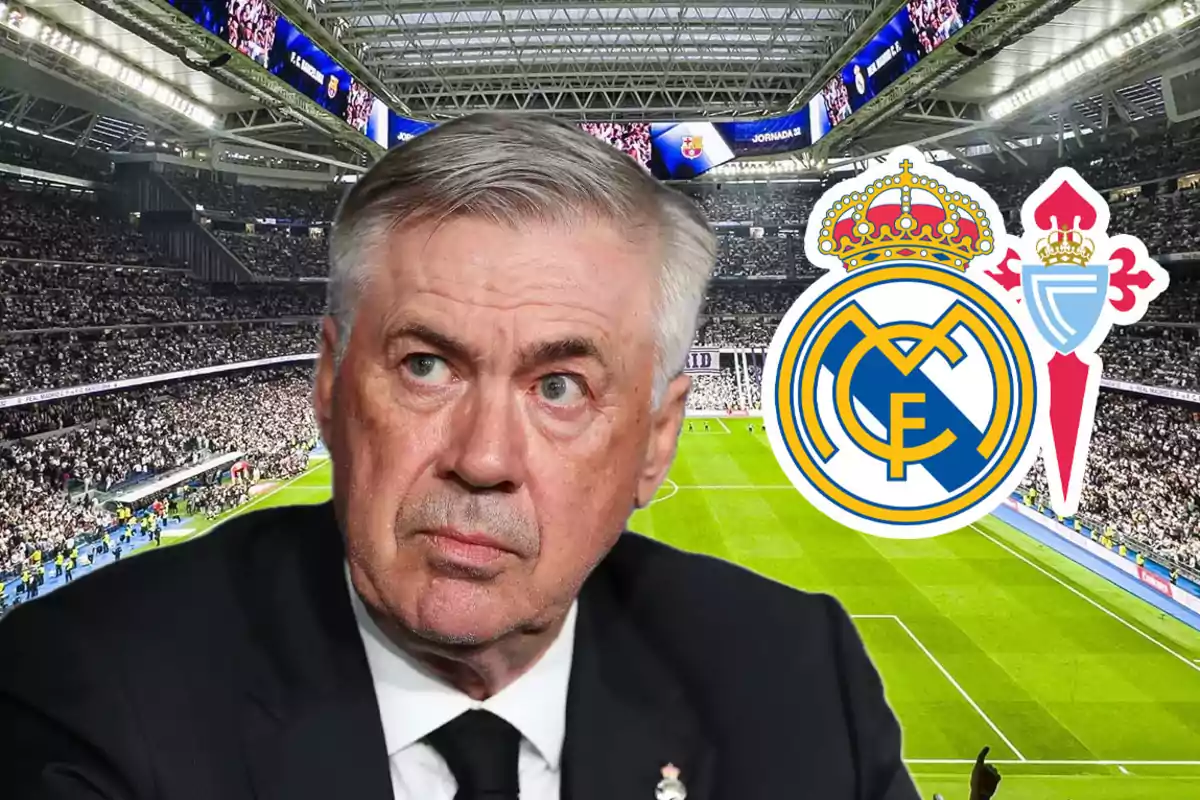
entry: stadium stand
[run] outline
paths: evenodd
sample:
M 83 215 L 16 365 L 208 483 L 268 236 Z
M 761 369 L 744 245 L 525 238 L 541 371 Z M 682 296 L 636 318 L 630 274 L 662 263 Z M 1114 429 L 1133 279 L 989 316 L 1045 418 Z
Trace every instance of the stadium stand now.
M 57 260 L 103 264 L 173 266 L 168 260 L 155 251 L 131 222 L 113 217 L 90 190 L 15 188 L 21 184 L 0 182 L 0 259 L 17 258 Z
M 0 315 L 4 332 L 53 328 L 193 321 L 244 320 L 321 314 L 324 302 L 324 287 L 319 285 L 265 285 L 233 286 L 203 283 L 175 271 L 126 269 L 80 264 L 32 263 L 0 259 L 0 279 L 5 287 Z
M 263 478 L 285 478 L 302 471 L 317 435 L 310 404 L 310 366 L 245 371 L 232 375 L 122 392 L 102 398 L 70 399 L 50 405 L 84 403 L 88 410 L 51 414 L 41 419 L 88 419 L 54 436 L 10 441 L 0 451 L 0 571 L 38 550 L 51 555 L 68 537 L 93 539 L 112 519 L 106 510 L 85 502 L 77 502 L 70 497 L 94 488 L 106 492 L 218 454 L 241 451 Z M 13 423 L 8 410 L 0 410 L 0 430 L 30 432 L 29 418 Z
M 1100 349 L 1106 377 L 1153 386 L 1184 389 L 1200 389 L 1200 328 L 1178 326 L 1137 326 L 1130 329 L 1114 330 Z
M 46 334 L 0 334 L 0 396 L 165 373 L 178 369 L 230 364 L 258 359 L 315 352 L 316 322 L 288 323 L 250 323 L 222 322 L 197 325 L 94 329 Z
M 1095 427 L 1087 463 L 1087 476 L 1080 504 L 1080 516 L 1115 528 L 1120 541 L 1127 539 L 1169 563 L 1178 563 L 1193 571 L 1200 567 L 1200 410 L 1112 393 L 1102 393 L 1096 412 Z M 1047 492 L 1045 469 L 1040 459 L 1023 484 L 1043 498 Z
M 94 199 L 76 196 L 66 200 L 85 222 L 82 229 L 61 223 L 49 212 L 62 196 L 7 189 L 0 217 L 7 223 L 0 274 L 4 287 L 0 319 L 0 396 L 311 351 L 325 292 L 322 283 L 226 286 L 202 282 L 181 271 L 19 261 L 73 257 L 104 264 L 164 265 L 129 222 L 105 217 Z M 0 435 L 7 464 L 0 520 L 35 519 L 40 531 L 68 519 L 76 534 L 96 529 L 95 510 L 66 502 L 62 476 L 109 488 L 142 473 L 179 466 L 157 442 L 172 442 L 210 398 L 221 397 L 222 409 L 258 392 L 280 410 L 267 426 L 289 447 L 313 434 L 303 413 L 287 425 L 281 419 L 307 405 L 299 368 L 294 372 L 266 370 L 271 380 L 232 376 L 0 409 Z M 807 182 L 693 184 L 685 188 L 720 226 L 718 276 L 706 301 L 698 345 L 728 348 L 765 348 L 786 309 L 816 273 L 803 257 L 802 227 L 822 184 Z M 1100 407 L 1097 439 L 1089 460 L 1091 478 L 1081 512 L 1141 537 L 1149 535 L 1151 519 L 1160 524 L 1153 552 L 1195 568 L 1200 542 L 1196 417 L 1181 407 L 1105 393 Z M 1107 378 L 1176 389 L 1200 388 L 1200 274 L 1171 254 L 1190 252 L 1200 238 L 1200 195 L 1187 187 L 1161 196 L 1113 202 L 1113 227 L 1143 237 L 1171 270 L 1172 288 L 1152 306 L 1152 323 L 1113 333 L 1101 352 Z M 1161 179 L 1165 163 L 1175 173 L 1200 166 L 1200 139 L 1194 125 L 1120 142 L 1065 159 L 1099 186 L 1112 188 Z M 205 208 L 237 219 L 324 220 L 332 216 L 341 190 L 318 192 L 219 183 L 194 174 L 172 173 L 168 179 L 182 194 Z M 213 234 L 256 274 L 275 277 L 316 277 L 325 272 L 325 241 L 309 238 L 307 225 L 294 230 L 258 225 L 254 234 L 217 228 Z M 760 360 L 751 356 L 749 393 L 729 358 L 718 376 L 696 376 L 689 409 L 759 408 Z M 224 410 L 221 447 L 180 449 L 181 457 L 231 447 L 270 458 L 255 418 Z M 1013 205 L 1043 173 L 998 181 L 976 175 L 1013 214 Z M 211 487 L 200 504 L 216 510 L 244 497 L 245 488 Z M 5 548 L 11 558 L 30 544 L 28 524 Z M 36 447 L 13 440 L 62 430 Z M 18 332 L 47 327 L 57 331 L 46 336 Z M 1035 472 L 1028 485 L 1044 489 L 1044 478 Z M 164 433 L 157 432 L 151 420 L 166 420 Z M 1160 465 L 1170 453 L 1171 471 Z
M 710 220 L 716 222 L 737 222 L 749 225 L 794 227 L 802 232 L 812 206 L 821 194 L 820 186 L 816 181 L 796 182 L 778 181 L 780 182 L 730 183 L 719 185 L 704 184 L 686 185 L 680 188 L 698 203 Z
M 317 239 L 309 238 L 306 230 L 278 229 L 269 229 L 250 234 L 219 230 L 213 232 L 251 271 L 257 274 L 281 277 L 316 277 L 327 275 L 328 244 L 323 238 Z
M 174 171 L 167 176 L 170 183 L 195 205 L 202 206 L 205 212 L 246 220 L 267 218 L 296 221 L 303 220 L 311 222 L 327 221 L 332 219 L 344 187 L 331 186 L 322 191 L 268 187 L 240 183 L 236 184 L 219 182 L 210 178 L 212 174 L 204 171 Z

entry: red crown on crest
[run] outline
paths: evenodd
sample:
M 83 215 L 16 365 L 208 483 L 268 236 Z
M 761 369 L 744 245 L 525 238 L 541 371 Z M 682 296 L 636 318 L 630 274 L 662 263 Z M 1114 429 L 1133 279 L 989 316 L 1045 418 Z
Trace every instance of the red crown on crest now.
M 897 260 L 926 261 L 965 271 L 974 257 L 993 252 L 994 242 L 990 223 L 978 200 L 964 193 L 955 191 L 932 178 L 912 173 L 913 163 L 904 159 L 899 174 L 876 179 L 859 191 L 850 193 L 834 203 L 822 221 L 818 244 L 820 253 L 839 257 L 848 271 Z

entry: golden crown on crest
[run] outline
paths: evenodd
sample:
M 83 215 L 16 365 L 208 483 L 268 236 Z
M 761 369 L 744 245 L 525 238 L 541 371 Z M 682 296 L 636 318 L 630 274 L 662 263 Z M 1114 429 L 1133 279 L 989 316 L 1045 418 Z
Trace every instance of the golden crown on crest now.
M 1095 250 L 1095 245 L 1078 230 L 1064 226 L 1037 242 L 1036 250 L 1044 265 L 1049 266 L 1064 264 L 1086 266 Z
M 848 271 L 897 260 L 914 260 L 930 262 L 965 271 L 974 257 L 993 252 L 994 240 L 988 217 L 975 198 L 947 187 L 932 178 L 912 173 L 913 163 L 906 159 L 900 163 L 901 173 L 872 181 L 863 189 L 846 195 L 834 203 L 822 221 L 818 242 L 819 252 L 839 257 Z

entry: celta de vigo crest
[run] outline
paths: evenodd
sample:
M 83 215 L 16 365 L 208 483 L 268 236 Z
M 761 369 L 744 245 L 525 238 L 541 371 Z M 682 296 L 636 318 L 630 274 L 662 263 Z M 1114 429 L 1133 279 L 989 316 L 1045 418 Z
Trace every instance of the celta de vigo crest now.
M 989 276 L 1019 301 L 1043 345 L 1048 381 L 1044 394 L 1049 398 L 1049 433 L 1042 445 L 1051 508 L 1059 515 L 1070 516 L 1077 512 L 1100 386 L 1102 363 L 1096 351 L 1115 324 L 1129 325 L 1141 320 L 1150 302 L 1168 287 L 1168 273 L 1149 257 L 1143 242 L 1129 235 L 1108 235 L 1109 211 L 1106 201 L 1071 168 L 1060 168 L 1028 197 L 1022 207 L 1023 238 L 1010 237 L 1005 258 Z
M 797 299 L 773 337 L 763 375 L 764 420 L 772 448 L 792 483 L 822 512 L 853 529 L 894 538 L 920 538 L 956 530 L 990 513 L 1015 488 L 1036 457 L 1048 412 L 1043 347 L 1017 304 L 985 271 L 1001 265 L 1008 243 L 999 211 L 984 191 L 928 163 L 915 148 L 900 148 L 885 162 L 829 190 L 811 213 L 806 239 L 808 260 L 828 271 Z M 1065 316 L 1079 323 L 1089 307 L 1083 296 Z

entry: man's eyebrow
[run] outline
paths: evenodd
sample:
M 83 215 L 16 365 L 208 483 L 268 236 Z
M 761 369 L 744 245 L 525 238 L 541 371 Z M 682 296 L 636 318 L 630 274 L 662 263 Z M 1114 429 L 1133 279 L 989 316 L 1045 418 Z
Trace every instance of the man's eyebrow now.
M 403 338 L 417 339 L 454 358 L 461 361 L 471 361 L 473 357 L 468 347 L 463 343 L 426 325 L 419 323 L 406 323 L 387 333 L 388 342 Z
M 608 364 L 597 345 L 590 339 L 582 337 L 570 337 L 562 339 L 539 343 L 523 351 L 519 358 L 518 371 L 525 372 L 545 364 L 576 359 L 591 359 L 597 361 L 603 368 L 608 369 Z

